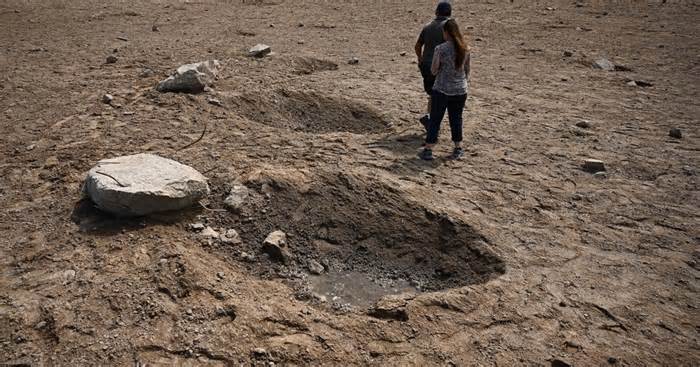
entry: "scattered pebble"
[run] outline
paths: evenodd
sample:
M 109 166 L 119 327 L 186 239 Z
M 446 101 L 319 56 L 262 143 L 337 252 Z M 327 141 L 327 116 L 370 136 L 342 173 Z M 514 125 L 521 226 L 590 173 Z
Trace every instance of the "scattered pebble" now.
M 588 172 L 595 173 L 599 172 L 604 171 L 606 170 L 604 162 L 600 160 L 590 159 L 586 159 L 583 165 L 583 169 Z
M 319 275 L 323 273 L 325 269 L 323 265 L 316 261 L 312 259 L 313 260 L 309 260 L 307 265 L 310 272 L 315 275 Z
M 152 31 L 155 32 L 159 32 L 159 27 L 157 25 L 153 25 L 152 27 Z
M 591 125 L 590 125 L 589 121 L 585 120 L 583 120 L 576 123 L 576 125 L 577 127 L 587 129 L 588 127 L 589 129 Z
M 601 58 L 594 61 L 593 66 L 594 68 L 603 70 L 608 71 L 615 71 L 616 68 L 614 62 L 613 64 L 610 60 L 603 58 Z
M 102 98 L 102 102 L 106 104 L 111 104 L 113 102 L 114 98 L 111 94 L 104 94 Z
M 359 59 L 356 57 L 352 57 L 348 62 L 348 64 L 353 65 L 359 64 Z
M 201 223 L 197 222 L 199 223 L 194 223 L 189 225 L 189 228 L 194 231 L 202 231 L 205 227 L 203 223 Z
M 106 62 L 108 64 L 112 64 L 117 62 L 118 60 L 118 58 L 117 57 L 113 55 L 109 55 L 108 57 L 107 55 Z
M 676 139 L 681 139 L 682 137 L 682 131 L 678 128 L 671 128 L 669 132 L 669 136 Z
M 129 39 L 125 36 L 118 36 L 117 39 L 123 41 L 129 41 Z
M 573 56 L 573 52 L 571 51 L 565 50 L 563 53 L 564 57 L 571 57 Z
M 202 230 L 200 234 L 204 237 L 209 238 L 219 238 L 219 233 L 217 232 L 212 228 L 208 226 Z
M 208 99 L 207 97 L 207 102 L 210 104 L 217 106 L 222 107 L 223 105 L 221 101 L 215 98 L 211 97 L 209 97 Z
M 258 44 L 254 46 L 249 50 L 249 56 L 253 57 L 262 58 L 267 55 L 271 53 L 271 47 L 267 45 L 263 44 Z

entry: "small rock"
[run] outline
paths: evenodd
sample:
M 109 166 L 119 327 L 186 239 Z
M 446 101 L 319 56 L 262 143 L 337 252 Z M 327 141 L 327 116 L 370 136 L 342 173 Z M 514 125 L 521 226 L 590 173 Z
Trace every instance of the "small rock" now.
M 215 98 L 211 97 L 209 97 L 208 99 L 207 97 L 207 102 L 210 104 L 221 107 L 223 105 L 221 101 Z
M 597 59 L 593 64 L 593 68 L 599 69 L 607 71 L 614 71 L 615 69 L 615 64 L 613 63 L 609 60 L 604 58 L 599 58 L 601 59 Z
M 602 172 L 597 172 L 593 174 L 593 176 L 594 178 L 603 179 L 607 178 L 607 174 L 608 173 L 600 171 Z
M 576 123 L 576 125 L 577 127 L 586 129 L 591 127 L 590 123 L 587 120 L 583 120 Z
M 240 258 L 245 261 L 248 262 L 253 262 L 255 261 L 255 257 L 253 254 L 249 254 L 245 252 L 241 252 L 240 254 Z
M 213 239 L 219 238 L 219 233 L 217 232 L 212 228 L 208 226 L 202 230 L 200 234 L 201 235 L 204 237 L 209 238 L 215 238 Z
M 152 31 L 155 32 L 159 32 L 159 28 L 158 26 L 154 24 L 152 27 Z
M 290 255 L 287 248 L 286 238 L 286 234 L 280 230 L 270 233 L 264 241 L 262 250 L 269 255 L 271 259 L 285 263 L 290 259 Z
M 618 359 L 614 357 L 608 357 L 607 362 L 610 364 L 616 364 L 618 363 Z
M 400 56 L 406 56 L 407 53 L 405 51 L 401 51 L 403 52 L 400 52 Z
M 571 365 L 570 364 L 559 359 L 554 359 L 552 360 L 551 361 L 551 367 L 571 367 Z
M 117 39 L 123 41 L 128 41 L 129 39 L 125 36 L 118 36 Z
M 669 136 L 676 139 L 681 139 L 682 137 L 682 131 L 678 128 L 671 128 L 669 132 Z
M 566 57 L 571 57 L 573 56 L 573 52 L 571 51 L 566 50 L 563 52 L 563 56 Z
M 603 161 L 592 159 L 586 159 L 583 165 L 583 169 L 588 172 L 595 173 L 603 171 L 606 171 L 605 166 Z
M 102 102 L 106 104 L 111 104 L 113 102 L 114 98 L 111 94 L 104 94 L 102 98 Z
M 240 236 L 237 231 L 233 229 L 229 229 L 224 233 L 220 235 L 220 238 L 221 242 L 228 244 L 237 244 L 241 243 L 241 239 Z
M 193 223 L 189 225 L 189 228 L 194 231 L 202 231 L 205 227 L 203 223 Z
M 315 275 L 319 275 L 323 273 L 325 269 L 323 265 L 316 261 L 312 259 L 313 260 L 309 260 L 307 266 L 310 272 Z
M 632 87 L 636 87 L 638 86 L 637 83 L 633 80 L 628 82 L 627 81 L 626 85 Z
M 369 315 L 375 317 L 385 319 L 391 319 L 401 321 L 408 321 L 409 317 L 408 312 L 406 308 L 410 300 L 414 298 L 414 296 L 405 294 L 403 295 L 395 295 L 385 296 L 376 303 L 375 306 L 368 311 Z
M 301 45 L 305 44 L 305 41 L 303 40 L 299 40 L 297 43 Z
M 118 60 L 118 58 L 117 57 L 113 55 L 109 55 L 108 57 L 107 55 L 106 62 L 108 64 L 112 64 L 117 62 Z
M 568 347 L 579 350 L 583 348 L 577 343 L 573 341 L 565 341 L 565 345 Z
M 31 144 L 27 146 L 26 149 L 28 151 L 33 151 L 31 150 L 35 149 L 36 145 L 35 144 Z
M 225 277 L 225 274 L 222 272 L 217 272 L 216 274 L 217 278 L 222 279 L 226 278 Z
M 154 75 L 155 75 L 155 71 L 149 68 L 145 68 L 140 72 L 139 76 L 143 78 L 150 77 Z
M 348 64 L 352 65 L 356 65 L 359 64 L 359 59 L 356 57 L 352 57 L 348 62 Z
M 199 93 L 205 90 L 206 87 L 210 86 L 217 77 L 220 64 L 217 60 L 210 60 L 202 62 L 183 65 L 179 67 L 173 75 L 162 81 L 157 85 L 156 90 L 160 92 L 172 92 Z
M 268 355 L 266 349 L 262 348 L 255 348 L 252 352 L 254 356 L 261 357 Z
M 261 58 L 271 53 L 271 47 L 267 45 L 263 44 L 257 44 L 249 50 L 249 56 L 260 58 Z
M 249 190 L 246 186 L 240 185 L 234 185 L 230 191 L 228 196 L 224 199 L 224 206 L 229 210 L 235 213 L 240 213 L 244 205 L 247 201 L 250 195 Z
M 42 320 L 35 325 L 35 329 L 39 330 L 45 328 L 47 324 L 47 322 Z

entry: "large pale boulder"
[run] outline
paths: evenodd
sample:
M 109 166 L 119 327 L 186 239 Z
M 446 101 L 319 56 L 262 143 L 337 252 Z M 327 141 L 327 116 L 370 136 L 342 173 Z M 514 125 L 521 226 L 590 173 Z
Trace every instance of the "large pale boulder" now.
M 210 86 L 217 77 L 220 65 L 217 60 L 210 60 L 202 62 L 183 65 L 179 67 L 173 75 L 162 81 L 157 85 L 156 90 L 160 92 L 168 92 L 199 93 L 204 91 L 205 87 Z
M 194 204 L 210 193 L 206 178 L 195 169 L 172 160 L 149 154 L 137 154 L 102 160 L 88 172 L 83 188 L 85 194 L 102 210 L 120 216 L 139 216 L 157 212 L 183 209 Z

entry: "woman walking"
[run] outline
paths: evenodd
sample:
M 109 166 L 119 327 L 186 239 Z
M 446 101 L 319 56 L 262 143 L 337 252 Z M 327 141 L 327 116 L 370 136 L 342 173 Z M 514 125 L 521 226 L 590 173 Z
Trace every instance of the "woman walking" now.
M 457 23 L 454 19 L 450 19 L 445 24 L 443 29 L 445 42 L 436 47 L 432 62 L 431 71 L 436 77 L 432 92 L 432 104 L 425 145 L 419 157 L 425 160 L 433 160 L 432 148 L 437 142 L 441 123 L 446 110 L 448 113 L 452 139 L 455 147 L 450 159 L 458 159 L 463 156 L 462 141 L 462 128 L 463 122 L 462 115 L 467 97 L 470 68 L 470 49 L 461 33 Z

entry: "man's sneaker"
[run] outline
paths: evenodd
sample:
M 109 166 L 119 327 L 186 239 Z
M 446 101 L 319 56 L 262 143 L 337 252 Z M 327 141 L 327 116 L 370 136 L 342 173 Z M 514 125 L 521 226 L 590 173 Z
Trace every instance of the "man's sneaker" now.
M 431 149 L 423 149 L 418 155 L 420 159 L 429 161 L 432 160 L 433 160 L 433 156 L 432 151 Z
M 429 122 L 430 120 L 429 115 L 425 114 L 427 115 L 422 116 L 419 120 L 424 127 L 426 131 L 428 130 Z

